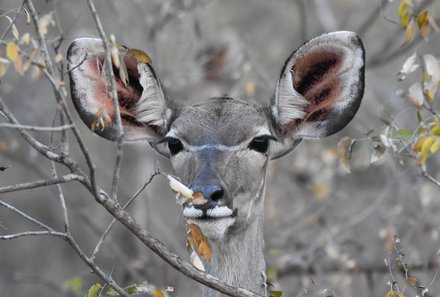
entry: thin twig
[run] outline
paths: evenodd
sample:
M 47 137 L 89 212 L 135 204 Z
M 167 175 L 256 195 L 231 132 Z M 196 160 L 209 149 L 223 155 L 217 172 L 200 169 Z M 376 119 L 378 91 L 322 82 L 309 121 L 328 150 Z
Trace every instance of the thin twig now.
M 66 125 L 55 127 L 34 126 L 28 125 L 20 125 L 8 123 L 0 123 L 0 128 L 10 128 L 26 130 L 34 131 L 49 132 L 60 132 L 65 131 L 70 129 L 74 126 L 72 125 Z
M 1 40 L 3 40 L 6 35 L 15 23 L 15 22 L 17 18 L 21 13 L 24 7 L 25 1 L 22 1 L 22 2 L 19 8 L 17 13 L 16 13 L 12 19 L 12 20 L 3 33 L 1 34 L 0 39 Z
M 22 237 L 36 236 L 47 235 L 53 236 L 60 237 L 64 239 L 66 238 L 66 234 L 65 233 L 49 231 L 29 231 L 25 232 L 17 233 L 6 235 L 2 235 L 0 236 L 0 240 L 9 240 L 16 239 Z
M 120 171 L 122 159 L 122 153 L 124 132 L 121 119 L 120 110 L 117 93 L 116 86 L 115 78 L 112 65 L 113 65 L 107 37 L 99 17 L 96 10 L 93 0 L 87 0 L 91 13 L 95 21 L 100 37 L 102 41 L 105 53 L 105 68 L 106 78 L 110 83 L 112 103 L 113 103 L 115 118 L 115 123 L 118 128 L 117 145 L 117 151 L 112 184 L 111 193 L 111 198 L 116 200 L 117 196 L 117 190 L 118 188 Z
M 47 48 L 47 45 L 39 24 L 40 20 L 39 18 L 32 0 L 26 0 L 27 5 L 34 25 L 37 32 L 38 41 L 40 44 L 46 65 L 45 70 L 45 74 L 49 79 L 51 81 L 55 97 L 59 105 L 61 110 L 65 113 L 67 120 L 68 124 L 73 124 L 73 119 L 67 106 L 64 94 L 65 94 L 65 89 L 62 90 L 57 82 L 55 74 L 55 70 Z M 97 195 L 98 191 L 96 184 L 95 175 L 95 166 L 93 163 L 87 147 L 79 131 L 76 126 L 72 126 L 72 130 L 76 140 L 86 160 L 89 169 L 91 185 Z
M 111 222 L 104 232 L 97 244 L 92 254 L 91 259 L 95 259 L 96 256 L 99 251 L 102 244 L 112 228 L 117 219 L 113 218 Z M 160 174 L 160 173 L 161 172 L 157 171 L 152 174 L 147 182 L 133 195 L 123 207 L 124 210 L 128 209 L 127 208 L 142 191 L 151 183 L 154 177 Z
M 13 206 L 1 200 L 0 201 L 0 206 L 2 206 L 14 212 L 20 216 L 31 222 L 37 226 L 48 231 L 52 232 L 56 232 L 55 230 L 45 224 L 34 218 L 30 216 Z
M 13 192 L 31 189 L 35 188 L 48 186 L 57 184 L 66 183 L 77 180 L 80 181 L 84 181 L 84 178 L 82 176 L 75 174 L 68 174 L 63 176 L 52 179 L 48 179 L 40 180 L 32 182 L 24 183 L 19 184 L 0 187 L 0 193 L 4 193 Z

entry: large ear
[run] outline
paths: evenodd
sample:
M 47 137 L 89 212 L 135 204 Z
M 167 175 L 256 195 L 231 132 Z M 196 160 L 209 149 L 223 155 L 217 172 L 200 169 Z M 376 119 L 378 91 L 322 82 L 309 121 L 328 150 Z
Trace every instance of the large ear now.
M 283 139 L 286 146 L 291 146 L 304 138 L 319 138 L 333 134 L 345 127 L 351 120 L 359 108 L 364 89 L 364 63 L 365 55 L 363 46 L 359 37 L 354 32 L 341 31 L 322 35 L 307 42 L 290 56 L 286 62 L 277 85 L 271 108 L 272 115 L 277 130 Z M 285 147 L 282 149 L 288 152 L 291 148 Z M 278 157 L 283 152 L 277 152 Z
M 121 46 L 119 50 L 120 62 L 119 68 L 113 65 L 121 119 L 125 135 L 124 141 L 131 141 L 144 139 L 154 142 L 165 135 L 172 115 L 171 105 L 167 100 L 164 94 L 160 83 L 150 63 L 149 57 L 144 53 L 138 50 L 130 49 Z M 75 40 L 70 46 L 68 52 L 69 72 L 72 98 L 75 106 L 81 118 L 90 129 L 97 134 L 110 140 L 116 140 L 119 134 L 119 129 L 115 122 L 115 114 L 109 84 L 106 79 L 104 70 L 105 52 L 101 39 L 91 38 L 81 38 Z

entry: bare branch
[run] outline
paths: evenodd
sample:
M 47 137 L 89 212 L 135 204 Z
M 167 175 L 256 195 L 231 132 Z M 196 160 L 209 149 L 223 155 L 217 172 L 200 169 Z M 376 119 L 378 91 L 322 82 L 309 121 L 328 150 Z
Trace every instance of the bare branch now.
M 99 17 L 96 10 L 93 0 L 87 0 L 90 10 L 94 19 L 100 36 L 102 40 L 103 45 L 105 52 L 105 60 L 106 78 L 110 83 L 112 103 L 113 103 L 115 118 L 115 124 L 118 126 L 119 134 L 117 138 L 117 147 L 116 160 L 114 170 L 111 193 L 111 197 L 116 200 L 117 194 L 117 190 L 119 181 L 119 177 L 122 159 L 122 154 L 124 131 L 122 125 L 120 113 L 120 109 L 119 105 L 115 79 L 114 72 L 113 74 L 112 60 L 107 37 Z
M 68 130 L 74 127 L 72 126 L 74 125 L 66 125 L 55 127 L 32 126 L 30 125 L 20 125 L 8 123 L 0 123 L 0 128 L 9 128 L 27 130 L 33 131 L 50 132 L 60 132 Z
M 68 174 L 57 178 L 51 179 L 40 180 L 32 182 L 24 183 L 13 185 L 8 186 L 0 187 L 0 193 L 4 193 L 13 192 L 31 189 L 39 187 L 43 187 L 57 184 L 66 183 L 77 180 L 80 181 L 84 181 L 83 177 L 76 174 Z
M 116 221 L 115 217 L 106 229 L 95 247 L 91 257 L 92 261 L 94 259 L 99 251 L 99 250 L 105 239 L 111 230 L 113 226 Z M 159 175 L 160 173 L 161 172 L 157 171 L 152 174 L 147 182 L 132 196 L 124 206 L 123 209 L 125 210 L 134 200 L 147 186 L 151 183 L 155 176 Z
M 17 18 L 21 13 L 24 7 L 25 1 L 22 1 L 22 2 L 19 8 L 17 13 L 16 13 L 12 19 L 12 20 L 3 33 L 1 34 L 0 39 L 1 40 L 3 40 L 6 35 L 12 27 L 14 24 Z
M 1 200 L 0 201 L 0 206 L 2 206 L 14 212 L 20 216 L 31 222 L 41 228 L 51 232 L 56 232 L 55 230 L 41 222 L 34 218 L 19 210 L 13 206 Z
M 28 232 L 24 232 L 6 235 L 2 235 L 0 236 L 0 240 L 7 240 L 16 239 L 22 237 L 35 236 L 48 235 L 53 236 L 60 237 L 64 239 L 66 238 L 66 234 L 64 233 L 49 231 L 26 231 Z

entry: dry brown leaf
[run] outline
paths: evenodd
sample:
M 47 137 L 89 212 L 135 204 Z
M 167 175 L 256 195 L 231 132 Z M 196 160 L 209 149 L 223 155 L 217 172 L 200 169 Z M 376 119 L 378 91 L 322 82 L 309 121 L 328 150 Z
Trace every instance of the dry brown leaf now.
M 94 131 L 99 131 L 101 132 L 110 125 L 112 121 L 110 117 L 106 111 L 105 112 L 104 108 L 99 108 L 96 114 L 97 118 L 91 125 L 91 130 Z
M 188 227 L 187 240 L 190 246 L 195 250 L 197 250 L 198 254 L 204 258 L 207 263 L 211 262 L 212 253 L 212 249 L 208 240 L 204 235 L 199 227 L 195 224 L 188 224 Z
M 417 282 L 417 279 L 413 277 L 408 277 L 407 281 L 408 285 L 413 286 L 415 286 Z
M 61 62 L 64 58 L 64 56 L 60 53 L 59 53 L 55 56 L 54 61 L 57 63 Z
M 351 153 L 352 145 L 354 144 L 355 140 L 354 140 L 349 137 L 343 137 L 339 142 L 337 148 L 337 152 L 339 159 L 340 163 L 347 173 L 350 173 L 350 165 Z
M 413 19 L 411 19 L 408 24 L 406 28 L 405 34 L 404 41 L 402 45 L 402 47 L 407 45 L 411 43 L 413 40 L 414 39 L 415 23 Z
M 27 61 L 26 62 L 23 66 L 23 71 L 26 72 L 28 71 L 31 65 L 31 64 L 37 53 L 37 52 L 35 49 L 31 49 L 31 50 L 28 55 Z

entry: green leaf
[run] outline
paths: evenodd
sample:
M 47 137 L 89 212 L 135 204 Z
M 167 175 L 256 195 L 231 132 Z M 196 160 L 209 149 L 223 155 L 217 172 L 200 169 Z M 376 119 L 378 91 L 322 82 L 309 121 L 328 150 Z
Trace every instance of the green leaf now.
M 118 294 L 113 288 L 109 288 L 105 294 L 105 295 L 112 296 L 119 296 L 119 292 Z
M 417 121 L 419 122 L 419 123 L 423 121 L 423 118 L 421 113 L 419 109 L 416 114 Z
M 127 293 L 131 295 L 132 294 L 136 293 L 136 285 L 132 285 L 128 287 L 127 286 L 126 292 L 127 290 Z
M 270 297 L 281 297 L 282 295 L 282 291 L 271 291 L 270 293 Z
M 97 283 L 90 287 L 90 288 L 88 292 L 85 296 L 86 297 L 98 297 L 98 295 L 101 289 L 102 289 L 102 285 L 98 283 Z
M 67 279 L 63 284 L 63 288 L 64 288 L 71 291 L 76 294 L 81 294 L 84 282 L 81 278 L 77 277 L 75 277 L 73 278 Z

